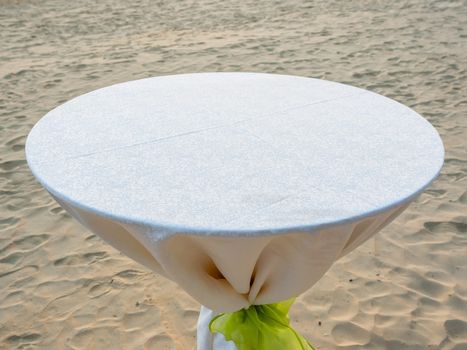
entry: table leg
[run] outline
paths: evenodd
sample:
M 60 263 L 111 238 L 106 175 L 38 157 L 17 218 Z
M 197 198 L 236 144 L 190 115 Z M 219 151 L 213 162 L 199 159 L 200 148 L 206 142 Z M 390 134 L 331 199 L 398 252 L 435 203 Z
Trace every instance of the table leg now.
M 230 341 L 226 341 L 223 335 L 219 333 L 212 333 L 209 329 L 209 324 L 213 317 L 217 315 L 215 312 L 201 305 L 201 308 L 197 326 L 197 350 L 237 350 L 237 349 L 234 343 Z

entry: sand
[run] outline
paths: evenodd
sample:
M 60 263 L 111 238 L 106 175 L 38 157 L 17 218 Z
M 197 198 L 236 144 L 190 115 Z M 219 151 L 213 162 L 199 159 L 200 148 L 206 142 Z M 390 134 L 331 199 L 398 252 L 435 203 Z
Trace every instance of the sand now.
M 319 349 L 420 349 L 467 350 L 467 3 L 463 1 L 354 1 L 333 3 L 325 1 L 237 1 L 134 1 L 0 0 L 0 349 L 194 349 L 199 305 L 174 284 L 136 264 L 87 231 L 61 209 L 34 180 L 25 162 L 24 151 L 25 137 L 34 123 L 49 110 L 72 97 L 109 84 L 156 75 L 204 71 L 250 71 L 293 74 L 334 80 L 365 88 L 393 98 L 415 109 L 437 127 L 446 146 L 446 162 L 440 178 L 397 220 L 364 245 L 338 262 L 311 290 L 299 297 L 291 313 L 294 326 Z

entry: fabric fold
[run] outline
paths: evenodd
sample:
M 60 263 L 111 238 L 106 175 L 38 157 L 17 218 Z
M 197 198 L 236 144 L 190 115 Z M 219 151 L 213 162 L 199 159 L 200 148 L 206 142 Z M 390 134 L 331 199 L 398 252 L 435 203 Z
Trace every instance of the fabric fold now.
M 181 232 L 169 235 L 150 227 L 118 222 L 87 211 L 54 197 L 67 211 L 89 229 L 97 234 L 117 249 L 152 270 L 172 280 L 203 305 L 216 312 L 234 312 L 253 305 L 272 304 L 298 296 L 314 285 L 339 258 L 349 253 L 372 236 L 396 217 L 407 207 L 409 203 L 404 203 L 387 211 L 352 222 L 333 226 L 315 231 L 251 236 L 194 235 Z

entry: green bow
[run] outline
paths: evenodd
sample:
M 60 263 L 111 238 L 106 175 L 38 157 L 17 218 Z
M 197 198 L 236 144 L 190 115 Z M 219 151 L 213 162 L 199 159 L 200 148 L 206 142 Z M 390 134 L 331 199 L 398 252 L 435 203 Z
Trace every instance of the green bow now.
M 222 333 L 227 340 L 233 341 L 238 350 L 315 350 L 311 345 L 289 325 L 290 321 L 288 315 L 289 310 L 294 301 L 294 298 L 274 304 L 256 305 L 251 305 L 248 309 L 244 309 L 231 313 L 223 313 L 213 318 L 208 326 L 211 332 L 215 332 Z

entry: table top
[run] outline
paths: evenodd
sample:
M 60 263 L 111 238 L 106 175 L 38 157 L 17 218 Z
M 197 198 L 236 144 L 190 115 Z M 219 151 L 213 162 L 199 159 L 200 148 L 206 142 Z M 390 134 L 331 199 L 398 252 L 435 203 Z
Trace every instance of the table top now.
M 27 161 L 34 174 L 47 190 L 57 197 L 76 206 L 119 221 L 145 225 L 169 232 L 181 232 L 202 234 L 253 235 L 309 230 L 350 221 L 381 212 L 413 199 L 433 181 L 443 164 L 444 149 L 437 131 L 415 111 L 393 100 L 362 89 L 329 81 L 285 75 L 250 73 L 199 73 L 156 77 L 123 83 L 100 89 L 75 98 L 52 110 L 37 123 L 29 134 L 26 145 Z

